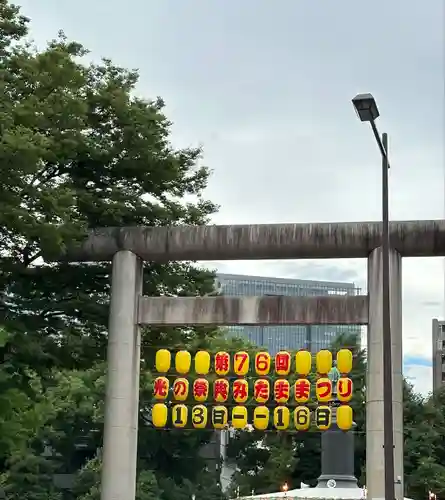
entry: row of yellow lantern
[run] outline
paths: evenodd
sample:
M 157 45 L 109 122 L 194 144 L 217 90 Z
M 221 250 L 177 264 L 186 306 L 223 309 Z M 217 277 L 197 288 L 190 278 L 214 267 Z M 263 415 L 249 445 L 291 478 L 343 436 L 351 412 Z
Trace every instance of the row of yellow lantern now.
M 291 385 L 287 379 L 277 379 L 273 385 L 273 394 L 269 380 L 265 379 L 256 379 L 253 385 L 253 392 L 250 396 L 258 403 L 265 403 L 272 399 L 278 403 L 287 403 L 292 395 L 297 403 L 305 403 L 309 401 L 311 394 L 311 383 L 307 378 L 296 379 L 291 391 Z M 210 384 L 208 380 L 200 378 L 194 380 L 192 386 L 192 394 L 190 394 L 190 382 L 185 378 L 175 378 L 170 391 L 170 380 L 166 377 L 157 377 L 154 381 L 153 391 L 155 399 L 162 401 L 167 399 L 171 393 L 175 401 L 186 401 L 191 395 L 196 402 L 204 402 L 208 400 L 210 395 Z M 315 383 L 315 391 L 318 402 L 325 402 L 331 401 L 333 392 L 333 383 L 328 377 L 319 377 Z M 234 401 L 238 403 L 244 403 L 249 399 L 249 382 L 244 379 L 235 379 L 232 383 L 231 393 Z M 226 379 L 216 379 L 213 383 L 213 401 L 220 403 L 228 401 L 230 393 L 230 382 Z M 345 377 L 340 377 L 336 385 L 337 390 L 336 397 L 340 402 L 348 402 L 352 399 L 353 387 L 352 379 Z
M 241 351 L 234 354 L 233 361 L 229 352 L 221 351 L 214 355 L 213 369 L 217 375 L 226 376 L 232 370 L 235 375 L 244 376 L 250 371 L 250 355 L 245 351 Z M 308 351 L 298 351 L 295 355 L 295 371 L 298 375 L 306 377 L 312 371 L 312 354 Z M 285 376 L 290 374 L 292 362 L 292 355 L 286 351 L 279 351 L 274 358 L 274 367 L 276 375 Z M 255 354 L 254 367 L 256 374 L 264 377 L 270 373 L 272 366 L 272 356 L 267 352 L 263 351 Z M 198 351 L 195 355 L 194 370 L 197 375 L 207 375 L 211 369 L 211 354 L 206 351 Z M 174 367 L 178 374 L 187 374 L 191 371 L 192 359 L 191 353 L 185 350 L 176 352 Z M 172 366 L 172 353 L 166 349 L 161 349 L 156 352 L 155 366 L 158 373 L 168 373 Z M 347 374 L 352 370 L 352 364 L 353 356 L 351 351 L 347 349 L 340 349 L 336 357 L 336 366 L 340 373 Z M 332 353 L 327 350 L 321 350 L 316 355 L 316 371 L 320 374 L 328 374 L 333 365 Z
M 172 407 L 170 425 L 175 428 L 182 428 L 190 426 L 196 429 L 208 428 L 209 423 L 209 409 L 203 405 L 198 405 L 191 407 L 189 422 L 189 408 L 185 405 L 179 404 Z M 276 430 L 288 430 L 291 426 L 291 410 L 285 406 L 278 406 L 273 409 L 272 422 L 269 408 L 265 406 L 259 406 L 254 409 L 252 423 L 254 428 L 258 430 L 267 430 L 271 423 Z M 298 431 L 307 431 L 311 425 L 311 410 L 305 406 L 298 406 L 293 411 L 293 427 Z M 215 429 L 223 429 L 229 426 L 229 409 L 224 406 L 215 406 L 210 408 L 210 424 Z M 318 406 L 314 411 L 313 421 L 318 429 L 322 431 L 330 429 L 332 422 L 332 409 L 328 406 Z M 340 430 L 347 431 L 353 426 L 353 412 L 351 407 L 347 405 L 342 405 L 336 409 L 336 423 Z M 234 406 L 231 411 L 231 426 L 236 429 L 245 429 L 248 425 L 248 412 L 246 406 Z M 168 407 L 162 403 L 156 403 L 152 410 L 152 423 L 157 428 L 165 428 L 169 422 Z

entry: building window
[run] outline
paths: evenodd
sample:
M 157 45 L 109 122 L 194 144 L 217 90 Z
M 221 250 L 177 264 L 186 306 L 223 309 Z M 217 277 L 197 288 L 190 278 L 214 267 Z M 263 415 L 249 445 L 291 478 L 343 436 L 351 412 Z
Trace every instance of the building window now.
M 346 332 L 361 333 L 361 327 L 357 325 L 347 325 L 343 326 L 331 325 L 311 325 L 310 330 L 310 346 L 307 345 L 307 328 L 300 325 L 273 325 L 261 327 L 257 326 L 243 326 L 239 325 L 228 327 L 229 335 L 246 338 L 258 345 L 263 345 L 274 354 L 281 349 L 295 350 L 309 346 L 313 351 L 329 347 L 332 341 L 339 333 Z M 272 278 L 261 280 L 250 279 L 245 276 L 226 278 L 222 275 L 219 279 L 223 286 L 223 295 L 246 296 L 259 296 L 270 295 L 299 296 L 354 294 L 355 290 L 352 286 L 337 287 L 315 282 L 284 282 L 280 280 L 276 281 Z

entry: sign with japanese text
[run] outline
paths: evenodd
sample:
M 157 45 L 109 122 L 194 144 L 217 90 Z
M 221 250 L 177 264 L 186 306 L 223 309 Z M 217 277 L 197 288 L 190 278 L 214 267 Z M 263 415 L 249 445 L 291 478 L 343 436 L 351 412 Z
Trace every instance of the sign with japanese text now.
M 342 432 L 349 430 L 353 424 L 353 411 L 348 404 L 353 396 L 353 382 L 348 376 L 352 370 L 353 356 L 350 350 L 342 349 L 337 352 L 334 364 L 332 352 L 323 349 L 315 355 L 315 364 L 311 352 L 302 350 L 295 353 L 280 351 L 273 356 L 264 351 L 253 353 L 242 351 L 231 353 L 224 351 L 212 353 L 203 350 L 193 353 L 183 350 L 173 353 L 165 348 L 156 351 L 155 366 L 157 374 L 153 382 L 152 422 L 155 428 L 222 429 L 230 427 L 241 430 L 249 427 L 261 431 L 275 430 L 280 431 L 307 431 L 314 426 L 321 431 L 328 430 L 334 422 Z M 338 375 L 332 376 L 333 370 Z

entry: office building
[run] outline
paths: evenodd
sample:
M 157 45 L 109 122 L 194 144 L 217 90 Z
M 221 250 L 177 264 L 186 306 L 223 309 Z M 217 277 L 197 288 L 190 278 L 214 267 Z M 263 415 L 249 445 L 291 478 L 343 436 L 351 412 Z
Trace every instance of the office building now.
M 435 392 L 445 385 L 445 321 L 440 321 L 436 319 L 433 319 L 432 324 L 432 349 L 433 371 L 433 392 Z
M 304 348 L 314 352 L 330 346 L 335 337 L 341 333 L 350 333 L 361 334 L 361 327 L 357 325 L 272 325 L 268 326 L 233 326 L 227 327 L 230 334 L 246 338 L 256 345 L 265 347 L 272 355 L 283 348 L 292 351 Z M 216 287 L 221 294 L 231 296 L 255 296 L 274 295 L 297 296 L 350 295 L 357 295 L 359 290 L 354 283 L 346 283 L 277 278 L 242 275 L 224 274 L 218 274 Z

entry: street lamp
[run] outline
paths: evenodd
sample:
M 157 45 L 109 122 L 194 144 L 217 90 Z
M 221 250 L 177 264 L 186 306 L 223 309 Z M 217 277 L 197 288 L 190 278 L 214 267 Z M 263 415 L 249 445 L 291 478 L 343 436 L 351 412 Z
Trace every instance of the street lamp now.
M 381 139 L 376 126 L 375 121 L 380 115 L 375 99 L 369 92 L 365 94 L 359 94 L 352 99 L 352 102 L 359 118 L 363 122 L 370 122 L 372 130 L 381 153 L 382 159 L 386 160 L 385 170 L 387 171 L 390 167 L 387 152 L 387 143 L 385 146 L 385 141 L 387 141 L 387 134 L 383 133 Z
M 388 157 L 388 141 L 387 134 L 383 133 L 381 138 L 374 121 L 379 117 L 379 111 L 375 100 L 371 93 L 359 94 L 351 100 L 361 121 L 370 122 L 371 127 L 382 156 L 382 259 L 383 333 L 383 389 L 384 411 L 384 452 L 385 474 L 385 500 L 395 500 L 394 442 L 393 425 L 393 412 L 392 401 L 393 397 L 392 376 L 392 351 L 390 315 L 390 284 L 389 271 L 390 251 L 388 171 L 390 167 Z

